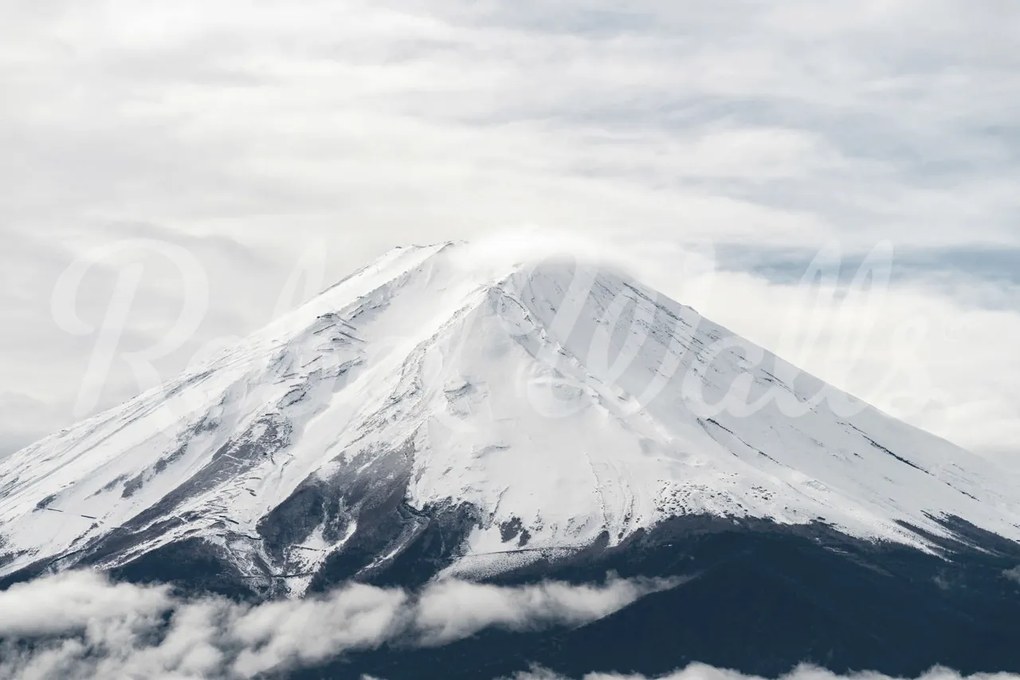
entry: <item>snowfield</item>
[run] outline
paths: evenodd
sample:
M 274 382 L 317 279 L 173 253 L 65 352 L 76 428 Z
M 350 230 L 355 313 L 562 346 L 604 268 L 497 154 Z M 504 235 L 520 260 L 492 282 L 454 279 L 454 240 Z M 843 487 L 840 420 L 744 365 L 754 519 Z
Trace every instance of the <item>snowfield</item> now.
M 296 595 L 327 557 L 356 535 L 364 508 L 394 489 L 413 510 L 455 505 L 474 507 L 477 519 L 450 572 L 489 570 L 588 546 L 601 538 L 611 546 L 670 517 L 708 513 L 733 519 L 760 518 L 783 524 L 827 523 L 847 535 L 932 549 L 927 534 L 947 536 L 943 518 L 957 518 L 1014 541 L 1020 540 L 1020 480 L 950 443 L 897 421 L 804 373 L 683 306 L 611 269 L 561 258 L 512 263 L 476 257 L 468 244 L 397 248 L 235 347 L 159 388 L 0 460 L 0 576 L 34 565 L 71 566 L 85 553 L 99 566 L 112 567 L 180 539 L 197 536 L 220 547 L 241 573 L 288 572 Z M 330 489 L 305 521 L 269 531 L 265 518 L 310 490 Z M 381 564 L 403 548 L 399 540 L 374 558 Z

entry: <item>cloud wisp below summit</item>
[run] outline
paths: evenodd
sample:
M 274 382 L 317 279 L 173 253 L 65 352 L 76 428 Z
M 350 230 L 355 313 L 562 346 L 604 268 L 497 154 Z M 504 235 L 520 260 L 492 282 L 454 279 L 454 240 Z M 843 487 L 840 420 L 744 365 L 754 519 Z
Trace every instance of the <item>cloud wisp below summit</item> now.
M 417 592 L 352 583 L 319 597 L 246 605 L 215 597 L 184 599 L 174 596 L 169 587 L 113 583 L 96 572 L 82 571 L 49 576 L 11 587 L 0 595 L 0 677 L 32 680 L 59 677 L 71 680 L 97 677 L 244 678 L 315 664 L 347 653 L 387 645 L 436 646 L 463 639 L 489 628 L 526 631 L 585 624 L 619 610 L 647 594 L 678 586 L 678 579 L 610 579 L 599 585 L 571 585 L 554 581 L 512 588 L 454 580 L 440 581 Z

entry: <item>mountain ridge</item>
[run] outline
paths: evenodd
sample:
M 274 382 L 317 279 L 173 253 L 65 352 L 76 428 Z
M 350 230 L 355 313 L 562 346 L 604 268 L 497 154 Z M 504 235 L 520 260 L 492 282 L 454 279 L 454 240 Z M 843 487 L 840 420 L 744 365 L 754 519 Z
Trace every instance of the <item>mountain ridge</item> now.
M 958 534 L 947 520 L 960 520 L 1014 542 L 1020 539 L 1020 506 L 1009 475 L 961 449 L 876 411 L 622 274 L 564 257 L 523 262 L 482 258 L 469 244 L 449 244 L 394 249 L 244 341 L 165 385 L 0 461 L 0 576 L 85 564 L 116 570 L 170 545 L 195 541 L 247 582 L 262 583 L 270 591 L 300 596 L 325 571 L 353 576 L 375 573 L 434 535 L 444 544 L 434 573 L 495 574 L 602 546 L 612 548 L 675 517 L 707 515 L 733 521 L 765 519 L 790 528 L 820 523 L 856 539 L 898 543 L 931 553 Z M 857 412 L 838 415 L 831 404 L 833 394 Z

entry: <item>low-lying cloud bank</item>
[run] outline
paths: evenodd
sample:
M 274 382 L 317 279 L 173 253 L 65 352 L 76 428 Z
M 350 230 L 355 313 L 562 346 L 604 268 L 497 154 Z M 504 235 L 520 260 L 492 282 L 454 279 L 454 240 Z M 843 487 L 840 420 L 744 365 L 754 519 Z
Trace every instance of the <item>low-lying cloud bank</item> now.
M 638 675 L 627 675 L 595 673 L 584 676 L 583 680 L 766 680 L 758 676 L 745 675 L 735 671 L 715 668 L 701 664 L 693 664 L 684 669 L 668 675 L 654 678 Z M 804 665 L 784 676 L 781 680 L 905 680 L 873 672 L 856 673 L 848 675 L 838 675 L 826 670 Z M 921 676 L 916 680 L 1017 680 L 1020 676 L 1005 673 L 965 675 L 944 668 L 934 668 Z M 508 680 L 570 680 L 547 670 L 537 669 L 526 673 L 519 674 Z
M 618 611 L 643 596 L 679 585 L 683 579 L 608 579 L 604 584 L 574 585 L 558 582 L 510 587 L 451 580 L 431 584 L 417 592 L 352 583 L 320 597 L 247 605 L 220 598 L 180 599 L 166 586 L 113 583 L 100 573 L 81 571 L 64 573 L 13 586 L 0 593 L 0 678 L 39 680 L 50 678 L 138 677 L 180 680 L 247 678 L 309 665 L 349 652 L 386 645 L 437 646 L 463 639 L 487 628 L 521 631 L 580 625 Z M 596 672 L 581 679 L 569 679 L 539 667 L 506 680 L 764 680 L 732 671 L 696 664 L 659 678 Z M 805 665 L 785 676 L 782 680 L 901 680 L 873 672 L 843 676 Z M 917 680 L 1019 680 L 1020 676 L 1002 673 L 966 676 L 937 667 Z
M 609 579 L 603 584 L 578 586 L 555 582 L 516 587 L 506 587 L 452 580 L 432 584 L 417 593 L 353 583 L 320 597 L 246 605 L 219 598 L 177 599 L 168 587 L 113 583 L 98 573 L 83 571 L 59 574 L 12 586 L 0 594 L 0 677 L 21 679 L 117 677 L 201 678 L 243 678 L 318 662 L 350 651 L 373 648 L 388 643 L 423 646 L 447 644 L 485 629 L 530 630 L 582 624 L 613 613 L 643 596 L 678 585 L 677 579 Z

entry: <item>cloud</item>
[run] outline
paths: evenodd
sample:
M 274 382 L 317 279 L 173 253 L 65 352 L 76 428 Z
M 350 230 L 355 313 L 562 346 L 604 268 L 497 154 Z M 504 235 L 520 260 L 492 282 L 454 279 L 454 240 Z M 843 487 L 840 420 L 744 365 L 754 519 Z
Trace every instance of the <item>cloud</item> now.
M 407 624 L 403 617 L 408 615 L 407 595 L 400 591 L 389 591 L 363 585 L 352 585 L 334 593 L 326 600 L 306 600 L 271 603 L 254 608 L 233 621 L 233 632 L 243 646 L 233 666 L 233 671 L 242 677 L 249 677 L 288 664 L 298 665 L 327 658 L 345 650 L 372 647 L 399 635 Z
M 4 611 L 4 617 L 0 621 L 0 637 L 33 637 L 84 630 L 98 620 L 117 620 L 129 628 L 155 625 L 155 618 L 170 607 L 172 601 L 166 587 L 141 587 L 128 584 L 113 584 L 98 574 L 91 572 L 68 572 L 30 583 L 15 584 L 0 594 L 0 610 Z
M 375 648 L 389 643 L 418 646 L 437 646 L 464 639 L 490 627 L 519 632 L 576 626 L 610 615 L 646 595 L 681 585 L 682 579 L 608 579 L 605 583 L 574 585 L 553 581 L 523 586 L 500 586 L 455 580 L 438 581 L 417 592 L 352 583 L 315 598 L 243 604 L 216 597 L 186 599 L 173 595 L 167 586 L 114 583 L 98 572 L 77 571 L 48 576 L 0 590 L 0 676 L 20 680 L 43 680 L 54 676 L 72 680 L 96 677 L 157 677 L 184 680 L 249 678 L 310 665 L 354 651 Z M 607 673 L 590 673 L 580 680 L 763 680 L 757 677 L 694 663 L 686 669 L 655 678 Z M 842 676 L 804 665 L 781 680 L 894 680 L 878 673 L 861 673 Z M 917 680 L 1013 680 L 1019 676 L 1007 674 L 979 674 L 968 676 L 937 667 Z M 551 671 L 536 668 L 507 680 L 570 680 Z
M 677 586 L 679 580 L 610 579 L 599 585 L 574 585 L 552 582 L 516 587 L 449 581 L 434 583 L 417 593 L 353 583 L 320 597 L 246 605 L 219 598 L 183 599 L 171 595 L 167 587 L 113 583 L 96 572 L 69 572 L 15 585 L 0 593 L 0 676 L 20 679 L 113 677 L 244 678 L 314 663 L 354 650 L 374 648 L 389 642 L 418 645 L 438 645 L 468 637 L 486 628 L 533 630 L 586 623 L 617 611 L 649 593 Z
M 945 287 L 925 289 L 918 301 L 942 304 L 988 263 L 968 261 L 960 249 L 1018 248 L 1019 137 L 1014 112 L 1020 104 L 1020 57 L 1014 46 L 1020 15 L 1016 2 L 964 3 L 947 0 L 731 2 L 689 6 L 643 0 L 633 2 L 481 3 L 464 0 L 311 2 L 182 0 L 169 5 L 103 0 L 92 3 L 10 1 L 0 7 L 0 138 L 5 152 L 0 159 L 0 296 L 0 372 L 16 406 L 0 414 L 0 454 L 81 418 L 74 409 L 97 339 L 65 333 L 51 316 L 50 295 L 63 270 L 82 253 L 142 235 L 184 246 L 196 255 L 209 279 L 209 311 L 189 341 L 154 365 L 169 378 L 211 341 L 248 333 L 271 318 L 292 271 L 311 253 L 322 253 L 324 282 L 337 279 L 393 245 L 481 236 L 526 225 L 589 236 L 607 249 L 643 259 L 643 270 L 669 270 L 675 247 L 705 241 L 759 248 L 841 244 L 848 253 L 865 251 L 884 238 L 912 248 L 947 248 L 960 271 Z M 187 284 L 150 259 L 96 408 L 110 406 L 143 388 L 123 354 L 150 346 L 175 319 Z M 1015 402 L 995 383 L 984 398 L 951 397 L 975 419 L 970 431 L 1001 433 L 981 448 L 1007 450 L 1013 443 L 999 425 Z M 87 321 L 102 321 L 119 272 L 134 263 L 121 261 L 98 268 L 80 288 L 79 309 Z M 719 295 L 701 311 L 754 338 L 774 332 L 771 320 L 743 314 L 744 297 Z M 986 375 L 1011 354 L 997 346 L 984 349 Z M 682 281 L 665 275 L 657 281 L 666 293 L 683 300 Z M 764 293 L 786 310 L 797 304 L 794 290 Z M 1012 298 L 998 298 L 1003 314 L 1016 317 Z M 992 285 L 979 292 L 984 299 L 1001 294 Z M 20 414 L 36 412 L 29 427 Z
M 620 609 L 648 593 L 675 587 L 680 581 L 663 579 L 617 581 L 612 588 L 585 585 L 577 586 L 554 582 L 510 588 L 496 588 L 489 585 L 462 581 L 442 581 L 425 592 L 418 603 L 417 627 L 421 630 L 424 643 L 439 645 L 470 636 L 485 628 L 496 627 L 517 631 L 556 626 L 576 625 L 601 618 Z
M 765 680 L 758 676 L 747 675 L 730 670 L 720 669 L 701 664 L 692 664 L 683 670 L 655 678 L 638 675 L 629 675 L 594 673 L 584 676 L 583 680 Z M 873 672 L 854 673 L 847 675 L 838 675 L 826 670 L 810 666 L 802 666 L 783 676 L 780 680 L 905 680 Z M 944 668 L 935 668 L 918 677 L 917 680 L 1016 680 L 1019 676 L 1007 673 L 1000 673 L 965 675 Z M 569 680 L 564 677 L 543 669 L 534 670 L 514 676 L 512 680 Z

